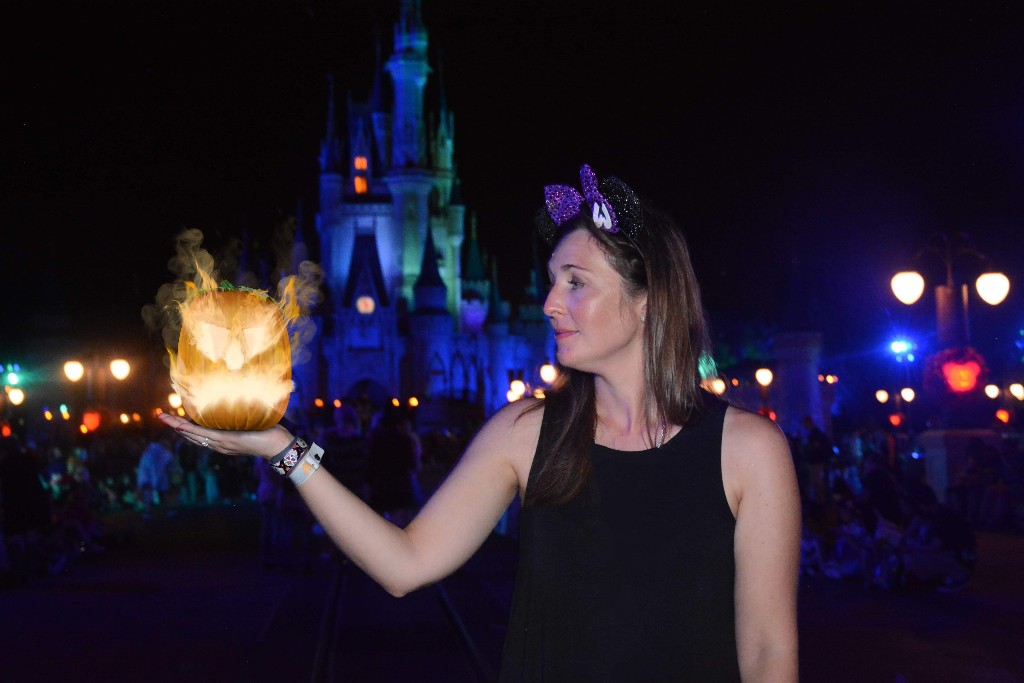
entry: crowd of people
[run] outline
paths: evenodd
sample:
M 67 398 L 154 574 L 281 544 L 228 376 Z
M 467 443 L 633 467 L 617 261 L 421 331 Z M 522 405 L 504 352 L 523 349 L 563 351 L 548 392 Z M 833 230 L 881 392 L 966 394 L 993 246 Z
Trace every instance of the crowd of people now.
M 232 458 L 176 438 L 157 425 L 149 430 L 125 428 L 95 432 L 84 438 L 49 429 L 0 439 L 0 587 L 20 585 L 34 578 L 61 572 L 70 562 L 131 542 L 147 521 L 159 516 L 174 515 L 182 507 L 226 505 L 255 500 L 263 516 L 259 558 L 267 569 L 309 570 L 321 544 L 316 544 L 317 524 L 294 488 L 266 466 L 265 460 Z M 429 491 L 436 487 L 465 445 L 461 436 L 451 431 L 416 432 L 410 414 L 401 409 L 380 410 L 367 425 L 348 405 L 333 411 L 333 416 L 307 416 L 306 422 L 311 433 L 332 452 L 326 463 L 335 475 L 396 523 L 411 518 Z
M 79 446 L 10 436 L 0 444 L 0 585 L 20 583 L 30 578 L 60 571 L 70 561 L 131 540 L 138 524 L 154 514 L 172 514 L 180 506 L 215 505 L 255 499 L 262 513 L 260 560 L 269 569 L 308 570 L 315 559 L 317 524 L 299 496 L 263 459 L 239 460 L 170 436 L 160 429 L 152 433 L 122 432 L 100 435 Z M 790 440 L 804 507 L 800 571 L 807 575 L 859 581 L 878 588 L 899 589 L 922 587 L 952 590 L 967 584 L 976 561 L 975 530 L 1023 532 L 1018 488 L 1024 443 L 1009 438 L 1001 451 L 976 439 L 970 443 L 963 468 L 953 473 L 943 497 L 926 482 L 924 457 L 911 440 L 888 429 L 864 429 L 831 437 L 808 418 Z M 465 445 L 465 435 L 450 431 L 417 432 L 407 411 L 389 406 L 365 426 L 351 407 L 336 408 L 331 419 L 310 422 L 309 430 L 330 454 L 324 463 L 340 481 L 397 524 L 406 524 L 455 463 Z
M 970 442 L 962 466 L 952 466 L 945 489 L 937 492 L 926 476 L 926 460 L 929 456 L 912 435 L 888 429 L 860 429 L 831 438 L 808 417 L 800 433 L 791 436 L 791 446 L 797 468 L 804 514 L 801 549 L 801 572 L 806 575 L 858 581 L 874 587 L 895 590 L 918 589 L 956 590 L 968 584 L 976 562 L 976 531 L 1024 532 L 1019 511 L 1024 508 L 1020 487 L 1024 445 L 1019 438 L 1003 439 L 1001 449 L 975 439 Z

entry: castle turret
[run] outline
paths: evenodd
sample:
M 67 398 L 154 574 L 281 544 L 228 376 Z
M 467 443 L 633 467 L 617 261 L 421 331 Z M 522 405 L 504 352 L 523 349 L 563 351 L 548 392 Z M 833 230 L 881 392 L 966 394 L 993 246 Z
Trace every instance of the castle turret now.
M 331 228 L 341 222 L 343 199 L 343 158 L 340 140 L 336 128 L 335 96 L 333 76 L 328 76 L 328 104 L 325 136 L 321 143 L 320 164 L 320 209 L 317 218 L 317 231 L 320 236 L 320 252 L 322 261 L 332 265 L 326 270 L 327 278 L 325 283 L 326 289 L 338 295 L 347 282 L 353 236 L 352 230 L 340 230 Z
M 461 330 L 468 334 L 479 334 L 483 329 L 487 316 L 491 286 L 485 271 L 482 252 L 478 240 L 476 212 L 472 212 L 470 223 L 470 239 L 467 245 L 466 264 L 462 280 L 462 297 L 460 313 Z
M 425 161 L 425 132 L 423 122 L 423 94 L 430 69 L 427 56 L 428 34 L 422 20 L 419 0 L 403 0 L 400 18 L 394 29 L 394 51 L 386 66 L 393 80 L 395 94 L 392 133 L 391 168 L 396 169 L 424 166 Z
M 437 268 L 437 252 L 433 242 L 431 231 L 428 227 L 423 255 L 421 272 L 415 286 L 415 310 L 409 317 L 409 328 L 413 343 L 410 349 L 414 357 L 413 391 L 429 398 L 443 396 L 449 392 L 449 365 L 452 354 L 454 330 L 452 317 L 447 308 L 447 290 Z
M 447 289 L 440 275 L 437 264 L 437 252 L 432 237 L 432 232 L 428 226 L 422 260 L 422 267 L 414 288 L 416 312 L 447 312 L 446 300 L 447 296 Z

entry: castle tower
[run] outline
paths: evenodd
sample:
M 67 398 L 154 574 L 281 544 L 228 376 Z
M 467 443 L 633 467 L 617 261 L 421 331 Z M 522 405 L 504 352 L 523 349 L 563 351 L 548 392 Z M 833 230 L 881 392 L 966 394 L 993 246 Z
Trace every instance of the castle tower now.
M 472 213 L 470 239 L 467 245 L 466 265 L 462 280 L 462 292 L 460 312 L 460 330 L 466 334 L 475 335 L 481 333 L 487 318 L 491 287 L 484 268 L 483 257 L 478 240 L 476 213 Z
M 428 34 L 422 22 L 419 0 L 403 0 L 400 17 L 394 28 L 394 51 L 386 65 L 394 86 L 394 102 L 391 131 L 391 165 L 385 179 L 393 200 L 392 220 L 387 241 L 399 248 L 402 255 L 399 273 L 395 273 L 389 258 L 385 255 L 383 261 L 389 285 L 400 287 L 402 295 L 410 302 L 413 297 L 413 288 L 417 278 L 426 231 L 430 218 L 429 197 L 435 183 L 427 166 L 426 151 L 426 128 L 424 124 L 424 90 L 430 70 L 427 57 Z
M 415 285 L 415 309 L 409 319 L 410 335 L 415 342 L 410 349 L 414 359 L 414 367 L 412 392 L 428 398 L 447 396 L 449 386 L 449 366 L 452 353 L 454 332 L 451 316 L 447 309 L 447 290 L 437 267 L 437 251 L 432 238 L 432 232 L 428 227 L 422 259 L 420 274 Z

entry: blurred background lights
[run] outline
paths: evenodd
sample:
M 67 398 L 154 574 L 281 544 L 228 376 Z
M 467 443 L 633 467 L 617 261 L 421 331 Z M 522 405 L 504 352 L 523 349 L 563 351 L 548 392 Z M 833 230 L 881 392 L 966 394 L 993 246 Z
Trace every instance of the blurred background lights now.
M 84 375 L 85 368 L 81 362 L 72 360 L 73 361 L 68 361 L 64 364 L 63 368 L 65 375 L 70 381 L 75 382 L 79 381 Z
M 994 384 L 987 384 L 984 389 L 985 394 L 991 399 L 995 399 L 999 396 L 1001 392 L 998 386 Z
M 130 364 L 125 359 L 116 359 L 110 362 L 110 370 L 112 375 L 118 380 L 123 380 L 127 378 L 130 373 Z
M 1009 292 L 1010 284 L 1009 280 L 1004 273 L 990 272 L 980 275 L 975 283 L 977 292 L 982 300 L 991 305 L 997 305 L 1003 301 L 1007 296 Z
M 925 285 L 923 277 L 919 273 L 911 271 L 897 272 L 891 279 L 891 288 L 898 300 L 905 304 L 909 305 L 915 303 L 923 294 Z
M 555 366 L 549 363 L 546 363 L 540 367 L 540 377 L 545 383 L 550 384 L 556 380 L 558 374 Z

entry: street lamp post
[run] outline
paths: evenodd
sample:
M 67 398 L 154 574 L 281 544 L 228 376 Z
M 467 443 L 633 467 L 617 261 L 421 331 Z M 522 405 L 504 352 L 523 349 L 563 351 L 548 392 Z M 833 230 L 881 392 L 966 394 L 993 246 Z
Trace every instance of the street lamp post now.
M 971 242 L 967 235 L 960 233 L 951 238 L 944 233 L 937 233 L 930 238 L 928 244 L 919 256 L 926 252 L 937 254 L 943 263 L 945 274 L 944 282 L 935 286 L 936 319 L 938 342 L 944 347 L 970 345 L 969 306 L 969 289 L 966 281 L 957 286 L 954 265 L 958 257 L 967 257 L 985 265 L 989 261 Z M 898 300 L 907 305 L 914 304 L 923 294 L 925 283 L 923 276 L 917 271 L 903 271 L 895 274 L 891 280 L 891 288 Z M 1009 292 L 1010 283 L 1005 274 L 997 272 L 985 272 L 975 280 L 975 288 L 982 300 L 991 305 L 997 305 L 1005 299 Z

